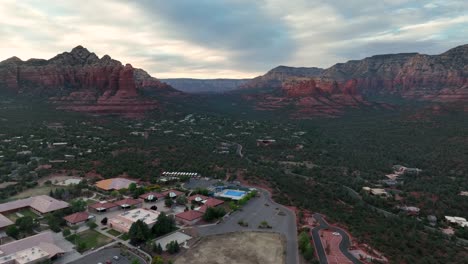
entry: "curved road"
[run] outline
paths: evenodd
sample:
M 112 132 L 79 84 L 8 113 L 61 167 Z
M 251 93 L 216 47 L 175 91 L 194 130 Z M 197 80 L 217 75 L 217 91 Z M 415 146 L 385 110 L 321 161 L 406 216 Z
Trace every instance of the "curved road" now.
M 342 239 L 339 245 L 340 250 L 344 256 L 346 256 L 352 263 L 357 264 L 362 264 L 362 262 L 352 255 L 348 250 L 349 246 L 351 245 L 349 235 L 344 231 L 336 227 L 332 227 L 324 220 L 320 214 L 317 213 L 312 216 L 318 221 L 320 225 L 316 227 L 311 230 L 312 235 L 316 250 L 321 264 L 327 264 L 328 262 L 325 250 L 321 241 L 319 231 L 323 229 L 328 229 L 334 232 L 338 232 L 341 235 Z

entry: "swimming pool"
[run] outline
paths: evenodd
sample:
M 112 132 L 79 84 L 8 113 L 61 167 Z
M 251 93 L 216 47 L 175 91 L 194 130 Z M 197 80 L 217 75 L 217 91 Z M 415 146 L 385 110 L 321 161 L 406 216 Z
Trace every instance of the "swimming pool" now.
M 225 195 L 230 196 L 240 197 L 246 194 L 245 193 L 244 191 L 234 190 L 226 190 L 224 193 Z
M 214 195 L 218 197 L 226 198 L 234 200 L 239 200 L 243 198 L 247 193 L 246 191 L 229 189 L 226 189 Z

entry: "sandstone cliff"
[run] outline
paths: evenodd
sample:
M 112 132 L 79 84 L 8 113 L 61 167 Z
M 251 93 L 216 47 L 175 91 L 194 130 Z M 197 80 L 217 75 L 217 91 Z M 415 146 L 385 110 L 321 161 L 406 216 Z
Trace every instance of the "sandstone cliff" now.
M 11 93 L 40 95 L 49 97 L 51 102 L 57 104 L 58 108 L 97 113 L 135 115 L 158 107 L 158 103 L 153 100 L 143 99 L 137 95 L 140 89 L 148 89 L 165 90 L 169 93 L 175 93 L 175 90 L 168 85 L 159 81 L 140 69 L 135 69 L 129 64 L 125 65 L 107 55 L 99 58 L 82 46 L 78 46 L 70 52 L 65 52 L 48 60 L 34 59 L 23 61 L 15 57 L 11 58 L 0 63 L 0 89 Z

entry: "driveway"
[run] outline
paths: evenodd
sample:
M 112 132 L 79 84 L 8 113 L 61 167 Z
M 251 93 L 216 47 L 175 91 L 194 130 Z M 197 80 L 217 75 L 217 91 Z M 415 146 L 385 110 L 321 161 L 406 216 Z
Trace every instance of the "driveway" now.
M 342 239 L 339 245 L 340 250 L 344 256 L 348 258 L 352 263 L 357 264 L 362 264 L 362 262 L 360 261 L 350 253 L 348 249 L 351 244 L 350 239 L 347 233 L 339 228 L 330 226 L 322 217 L 321 215 L 316 213 L 312 216 L 318 221 L 319 225 L 311 230 L 312 235 L 316 250 L 321 264 L 327 264 L 328 262 L 325 250 L 321 241 L 319 231 L 323 229 L 327 229 L 332 231 L 337 232 L 341 235 Z
M 254 198 L 247 203 L 241 210 L 235 212 L 231 215 L 226 217 L 222 222 L 216 225 L 205 226 L 197 228 L 200 235 L 205 236 L 225 233 L 249 230 L 276 232 L 284 235 L 286 239 L 286 263 L 290 264 L 294 264 L 298 263 L 298 250 L 297 237 L 296 220 L 294 212 L 283 206 L 278 204 L 271 200 L 269 193 L 265 190 L 259 189 L 260 197 Z M 263 221 L 267 221 L 272 228 L 270 229 L 261 229 L 257 226 Z M 248 223 L 248 227 L 242 227 L 237 223 L 241 220 Z

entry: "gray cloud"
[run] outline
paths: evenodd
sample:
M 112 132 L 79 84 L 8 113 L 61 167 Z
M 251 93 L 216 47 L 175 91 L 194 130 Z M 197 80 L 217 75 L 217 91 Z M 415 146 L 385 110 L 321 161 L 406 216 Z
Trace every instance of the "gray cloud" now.
M 202 46 L 226 51 L 230 55 L 228 63 L 236 67 L 245 67 L 245 69 L 255 70 L 287 61 L 295 48 L 295 44 L 290 35 L 288 26 L 279 19 L 268 14 L 257 5 L 255 1 L 221 1 L 199 0 L 195 1 L 189 0 L 170 1 L 160 0 L 153 1 L 152 0 L 134 2 L 151 17 L 155 18 L 158 23 L 162 23 L 168 36 L 197 44 Z
M 342 0 L 330 1 L 308 0 L 263 0 L 259 1 L 243 0 L 143 0 L 138 1 L 106 0 L 85 4 L 80 0 L 50 0 L 46 2 L 39 0 L 4 0 L 0 6 L 0 30 L 3 45 L 0 49 L 0 60 L 16 55 L 24 59 L 32 57 L 47 58 L 80 44 L 101 56 L 107 54 L 125 63 L 131 63 L 136 67 L 140 67 L 157 77 L 197 77 L 201 78 L 238 77 L 253 77 L 279 65 L 328 67 L 336 63 L 383 53 L 415 52 L 436 54 L 461 44 L 466 44 L 468 31 L 468 2 L 463 0 L 436 0 L 432 1 L 400 0 L 360 0 L 354 1 Z

